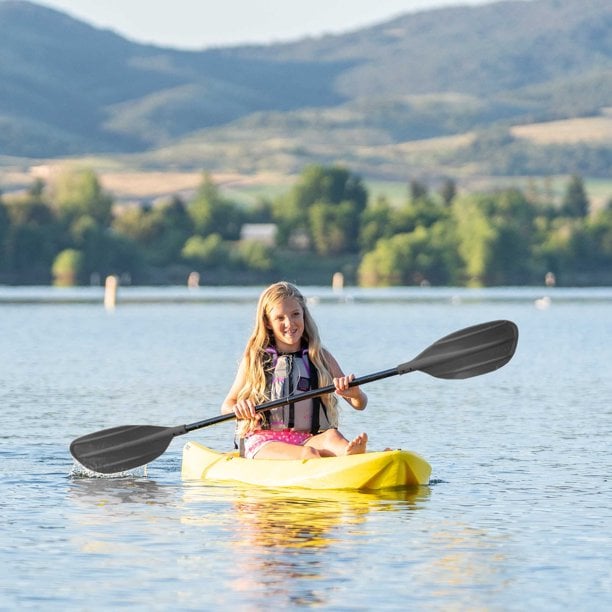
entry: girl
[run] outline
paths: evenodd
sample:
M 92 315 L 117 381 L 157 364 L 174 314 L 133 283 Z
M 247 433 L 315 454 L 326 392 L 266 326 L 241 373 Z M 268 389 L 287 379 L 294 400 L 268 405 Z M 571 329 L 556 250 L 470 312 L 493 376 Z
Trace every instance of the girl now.
M 222 413 L 234 412 L 238 420 L 237 433 L 244 445 L 244 457 L 262 459 L 306 459 L 315 457 L 362 453 L 366 451 L 367 435 L 362 433 L 349 442 L 337 429 L 337 396 L 342 396 L 354 409 L 363 410 L 367 404 L 367 396 L 358 386 L 348 387 L 355 375 L 344 375 L 336 360 L 321 344 L 318 331 L 302 295 L 296 287 L 285 281 L 269 286 L 261 295 L 258 303 L 255 326 L 247 345 L 234 382 L 222 406 Z M 335 393 L 273 409 L 265 413 L 256 413 L 255 405 L 327 385 L 331 383 L 336 387 Z

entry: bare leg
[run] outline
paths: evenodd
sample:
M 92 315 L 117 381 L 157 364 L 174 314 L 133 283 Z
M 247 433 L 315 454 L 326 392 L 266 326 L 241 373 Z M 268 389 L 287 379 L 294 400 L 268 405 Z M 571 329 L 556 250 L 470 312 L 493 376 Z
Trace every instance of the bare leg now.
M 318 450 L 321 456 L 339 456 L 349 454 L 357 454 L 366 452 L 367 434 L 363 433 L 350 442 L 336 429 L 330 429 L 312 437 L 306 442 L 306 446 L 310 446 Z
M 295 445 L 277 441 L 271 441 L 264 445 L 255 455 L 254 459 L 279 459 L 283 460 L 300 459 L 309 459 L 322 456 L 317 449 L 313 447 L 304 445 L 304 446 Z

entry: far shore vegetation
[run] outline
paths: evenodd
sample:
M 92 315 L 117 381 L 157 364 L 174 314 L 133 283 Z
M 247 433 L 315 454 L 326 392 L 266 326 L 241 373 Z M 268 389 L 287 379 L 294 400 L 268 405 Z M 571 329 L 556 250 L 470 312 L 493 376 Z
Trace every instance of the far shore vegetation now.
M 474 193 L 461 193 L 451 178 L 433 187 L 417 180 L 407 183 L 404 196 L 391 202 L 386 196 L 371 194 L 362 178 L 345 167 L 312 165 L 304 169 L 296 182 L 285 190 L 247 205 L 223 194 L 210 176 L 204 172 L 193 196 L 174 195 L 153 204 L 118 205 L 91 168 L 69 168 L 49 182 L 37 178 L 24 193 L 0 196 L 0 283 L 16 285 L 38 284 L 75 285 L 100 284 L 107 275 L 118 275 L 124 285 L 182 285 L 195 276 L 208 285 L 261 284 L 284 278 L 303 284 L 330 284 L 333 273 L 341 271 L 347 284 L 365 286 L 494 286 L 541 285 L 546 281 L 564 286 L 612 285 L 612 197 L 595 208 L 590 201 L 581 175 L 568 176 L 560 196 L 533 188 L 502 187 Z

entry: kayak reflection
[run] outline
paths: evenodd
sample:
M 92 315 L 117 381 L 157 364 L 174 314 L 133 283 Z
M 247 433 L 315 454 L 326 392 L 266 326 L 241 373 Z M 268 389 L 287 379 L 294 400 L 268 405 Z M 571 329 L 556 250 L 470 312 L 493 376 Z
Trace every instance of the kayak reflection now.
M 222 487 L 190 482 L 185 484 L 184 507 L 193 511 L 182 520 L 187 524 L 200 526 L 207 531 L 221 518 L 208 515 L 212 503 L 218 503 L 225 508 L 223 522 L 232 563 L 227 582 L 235 592 L 248 592 L 250 598 L 262 598 L 253 605 L 264 605 L 267 597 L 284 600 L 289 604 L 324 604 L 334 588 L 330 576 L 343 564 L 340 557 L 351 553 L 346 547 L 347 541 L 354 539 L 368 541 L 377 529 L 366 524 L 380 512 L 398 513 L 398 520 L 406 520 L 426 502 L 430 493 L 428 487 L 420 487 L 368 492 L 335 490 L 315 491 L 292 489 L 270 489 L 245 486 L 237 487 Z M 198 507 L 204 513 L 198 516 Z

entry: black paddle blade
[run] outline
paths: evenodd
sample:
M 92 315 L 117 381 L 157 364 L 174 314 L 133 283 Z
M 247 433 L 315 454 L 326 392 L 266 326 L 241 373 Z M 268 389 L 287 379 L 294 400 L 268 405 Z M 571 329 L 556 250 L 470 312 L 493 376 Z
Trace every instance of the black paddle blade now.
M 103 430 L 77 438 L 70 444 L 70 452 L 77 461 L 85 467 L 95 472 L 106 474 L 123 472 L 146 464 L 160 456 L 167 448 L 173 438 L 186 432 L 184 425 L 172 428 L 166 427 L 142 425 L 131 425 L 111 428 Z
M 399 367 L 400 374 L 416 370 L 422 371 L 438 378 L 447 379 L 463 379 L 487 373 L 502 367 L 513 357 L 518 341 L 518 328 L 513 322 L 505 320 L 497 320 L 466 328 L 441 338 L 411 361 Z

